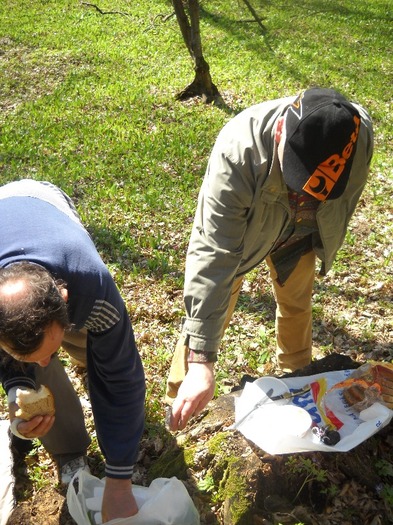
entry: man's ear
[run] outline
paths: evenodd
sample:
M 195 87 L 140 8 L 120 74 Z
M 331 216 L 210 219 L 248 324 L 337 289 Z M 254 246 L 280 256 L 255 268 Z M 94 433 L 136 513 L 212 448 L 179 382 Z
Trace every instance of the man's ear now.
M 277 124 L 275 134 L 275 140 L 277 144 L 279 144 L 281 139 L 284 122 L 284 117 L 280 117 L 277 122 Z
M 65 302 L 68 302 L 68 290 L 66 288 L 62 287 L 60 291 L 60 293 L 63 298 Z

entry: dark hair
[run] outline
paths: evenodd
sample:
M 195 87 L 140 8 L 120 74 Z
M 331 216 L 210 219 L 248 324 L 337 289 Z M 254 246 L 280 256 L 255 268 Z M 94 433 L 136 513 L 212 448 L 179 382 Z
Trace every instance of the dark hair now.
M 44 268 L 36 264 L 28 262 L 22 262 L 13 264 L 0 270 L 0 346 L 4 345 L 14 353 L 20 355 L 30 354 L 38 349 L 43 340 L 46 330 L 51 323 L 55 321 L 65 328 L 69 327 L 67 305 L 61 293 L 64 283 L 55 281 L 51 274 Z M 4 293 L 5 286 L 18 282 L 23 283 L 24 287 L 23 293 L 15 294 L 11 298 Z

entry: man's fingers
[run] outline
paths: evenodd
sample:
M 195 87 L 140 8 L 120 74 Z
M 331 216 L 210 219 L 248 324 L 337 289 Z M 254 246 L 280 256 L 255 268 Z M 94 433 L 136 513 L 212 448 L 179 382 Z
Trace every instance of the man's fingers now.
M 175 431 L 176 430 L 180 430 L 184 429 L 194 412 L 193 403 L 185 400 L 182 404 L 177 407 L 174 402 L 172 409 L 170 424 L 170 429 Z
M 200 402 L 196 401 L 192 402 L 187 400 L 179 409 L 175 410 L 172 409 L 169 426 L 171 430 L 183 430 L 189 421 L 191 417 L 199 415 L 207 404 L 203 401 Z
M 178 428 L 179 430 L 183 430 L 194 413 L 194 403 L 189 402 L 185 402 L 183 405 L 178 423 Z
M 29 421 L 23 422 L 18 425 L 18 431 L 24 436 L 31 439 L 41 437 L 47 434 L 54 424 L 55 418 L 54 416 L 36 416 Z
M 170 430 L 174 431 L 179 429 L 179 422 L 181 418 L 181 416 L 182 404 L 178 404 L 176 403 L 178 399 L 179 398 L 176 398 L 173 404 L 170 417 L 169 424 Z

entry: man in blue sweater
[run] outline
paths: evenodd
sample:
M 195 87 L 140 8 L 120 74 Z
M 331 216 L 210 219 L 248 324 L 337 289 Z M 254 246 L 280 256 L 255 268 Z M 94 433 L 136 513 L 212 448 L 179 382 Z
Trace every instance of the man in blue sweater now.
M 47 450 L 57 462 L 61 481 L 69 482 L 74 472 L 86 464 L 85 456 L 90 440 L 85 428 L 83 413 L 78 397 L 56 354 L 60 346 L 80 362 L 86 363 L 90 396 L 98 440 L 105 459 L 106 482 L 102 510 L 104 521 L 131 516 L 137 513 L 137 506 L 131 490 L 131 478 L 144 423 L 145 378 L 140 358 L 135 343 L 132 327 L 122 298 L 106 266 L 100 257 L 89 234 L 82 225 L 72 202 L 66 194 L 50 183 L 30 180 L 20 180 L 0 187 L 0 218 L 2 226 L 0 241 L 0 379 L 8 397 L 12 433 L 22 439 L 39 438 Z M 42 384 L 47 385 L 55 396 L 56 416 L 36 416 L 28 422 L 16 418 L 16 389 L 23 387 L 37 388 Z

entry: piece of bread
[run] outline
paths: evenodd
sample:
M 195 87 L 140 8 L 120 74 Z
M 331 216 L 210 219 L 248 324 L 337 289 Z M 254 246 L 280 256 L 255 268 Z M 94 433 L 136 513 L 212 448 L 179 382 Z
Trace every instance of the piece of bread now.
M 347 403 L 351 406 L 355 405 L 360 402 L 364 401 L 365 397 L 365 393 L 367 388 L 363 385 L 358 383 L 354 383 L 343 390 L 343 395 Z
M 349 386 L 343 389 L 343 396 L 348 405 L 352 406 L 356 410 L 360 412 L 370 406 L 374 403 L 380 401 L 384 401 L 381 397 L 381 390 L 379 385 L 375 383 L 371 385 L 364 381 L 360 379 L 355 379 L 353 383 Z
M 38 415 L 55 415 L 55 407 L 54 396 L 48 387 L 42 384 L 38 391 L 29 388 L 19 389 L 16 390 L 16 402 L 19 407 L 15 415 L 19 418 L 27 421 Z

